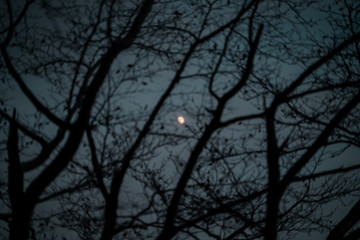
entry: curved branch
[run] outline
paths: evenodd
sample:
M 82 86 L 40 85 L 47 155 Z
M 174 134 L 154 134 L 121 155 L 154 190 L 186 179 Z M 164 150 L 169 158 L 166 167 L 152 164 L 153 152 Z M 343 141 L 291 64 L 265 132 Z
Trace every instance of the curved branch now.
M 10 23 L 8 28 L 6 28 L 2 31 L 0 33 L 1 34 L 5 33 L 7 31 L 8 33 L 5 39 L 2 43 L 0 43 L 1 48 L 6 47 L 10 42 L 14 32 L 14 28 L 19 24 L 24 17 L 29 8 L 31 4 L 35 2 L 35 0 L 32 0 L 26 1 L 24 6 L 18 17 L 17 17 L 15 21 L 13 21 L 13 17 L 12 13 L 11 4 L 9 0 L 7 0 L 6 3 L 8 8 L 9 18 L 9 23 Z
M 21 124 L 17 121 L 1 110 L 0 111 L 0 116 L 1 116 L 8 121 L 16 126 L 16 128 L 23 132 L 26 135 L 37 142 L 43 147 L 47 147 L 48 146 L 48 142 L 41 137 L 37 135 Z
M 6 66 L 9 72 L 21 89 L 22 91 L 37 109 L 43 113 L 47 118 L 59 126 L 64 127 L 69 127 L 69 124 L 65 122 L 56 116 L 45 106 L 37 99 L 31 90 L 27 87 L 19 73 L 18 73 L 14 67 L 6 50 L 5 47 L 2 47 L 1 50 L 5 63 Z

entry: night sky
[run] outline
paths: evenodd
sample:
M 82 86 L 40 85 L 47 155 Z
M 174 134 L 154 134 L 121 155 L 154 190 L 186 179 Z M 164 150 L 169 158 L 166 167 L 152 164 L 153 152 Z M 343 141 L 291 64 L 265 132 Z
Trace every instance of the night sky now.
M 116 181 L 122 182 L 116 200 L 116 223 L 119 239 L 155 239 L 159 236 L 168 236 L 167 228 L 177 190 L 193 158 L 195 162 L 182 190 L 173 224 L 180 226 L 217 208 L 225 212 L 205 219 L 196 225 L 178 232 L 173 239 L 225 239 L 241 227 L 250 224 L 233 239 L 262 239 L 266 223 L 268 193 L 226 210 L 224 206 L 230 202 L 268 188 L 269 162 L 272 144 L 277 146 L 279 182 L 307 150 L 311 148 L 331 120 L 359 92 L 359 39 L 309 74 L 301 84 L 287 94 L 282 94 L 319 59 L 323 59 L 337 46 L 360 31 L 360 5 L 354 1 L 294 1 L 289 3 L 281 1 L 156 1 L 140 26 L 134 23 L 143 12 L 142 1 L 105 2 L 95 1 L 50 1 L 42 0 L 31 5 L 7 42 L 10 24 L 7 0 L 0 4 L 0 37 L 2 53 L 0 63 L 0 187 L 0 238 L 8 239 L 15 200 L 9 195 L 10 123 L 15 108 L 15 121 L 50 144 L 45 147 L 19 127 L 18 152 L 25 173 L 22 191 L 26 192 L 50 165 L 70 151 L 66 150 L 76 128 L 66 128 L 68 123 L 83 129 L 73 155 L 63 160 L 66 164 L 38 196 L 31 218 L 32 233 L 39 239 L 100 239 L 106 220 L 106 208 L 110 204 L 103 191 L 110 195 Z M 359 168 L 341 173 L 311 178 L 312 174 L 359 165 L 359 106 L 358 102 L 295 176 L 279 202 L 277 239 L 326 239 L 330 231 L 348 212 L 359 199 Z M 31 101 L 16 79 L 17 74 L 41 104 L 65 124 L 61 125 L 51 119 Z M 275 143 L 270 139 L 270 110 L 279 95 L 285 99 L 274 112 Z M 45 148 L 51 149 L 42 164 L 29 171 L 23 166 L 42 155 Z M 9 1 L 14 20 L 27 1 Z M 91 100 L 92 83 L 102 77 L 102 83 L 95 88 L 96 96 Z M 112 56 L 112 52 L 118 51 L 102 76 L 101 69 Z M 77 125 L 85 111 L 90 106 L 88 115 L 82 123 Z M 137 26 L 140 30 L 132 40 L 131 33 Z M 126 167 L 123 178 L 116 178 L 120 173 Z M 30 194 L 19 200 L 22 205 Z M 244 12 L 237 20 L 237 15 L 242 8 Z

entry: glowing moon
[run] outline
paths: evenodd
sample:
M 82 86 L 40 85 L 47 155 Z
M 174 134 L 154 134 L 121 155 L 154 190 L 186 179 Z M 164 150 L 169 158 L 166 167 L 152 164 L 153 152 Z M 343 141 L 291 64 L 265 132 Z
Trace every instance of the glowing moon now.
M 183 116 L 179 116 L 177 119 L 179 124 L 184 124 L 185 122 L 185 118 Z

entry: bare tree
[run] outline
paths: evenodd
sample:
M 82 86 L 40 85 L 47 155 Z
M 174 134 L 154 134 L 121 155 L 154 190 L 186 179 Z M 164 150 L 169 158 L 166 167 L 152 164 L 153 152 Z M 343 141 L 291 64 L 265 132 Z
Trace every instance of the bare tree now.
M 64 238 L 97 239 L 290 239 L 309 232 L 321 232 L 324 239 L 359 239 L 359 163 L 343 159 L 359 149 L 360 57 L 360 4 L 355 1 L 228 1 L 64 1 L 31 1 L 13 2 L 5 0 L 2 5 L 0 23 L 2 92 L 0 116 L 3 125 L 1 147 L 2 154 L 1 215 L 3 236 L 12 239 Z M 340 206 L 349 213 L 338 216 Z M 185 122 L 176 122 L 180 115 Z

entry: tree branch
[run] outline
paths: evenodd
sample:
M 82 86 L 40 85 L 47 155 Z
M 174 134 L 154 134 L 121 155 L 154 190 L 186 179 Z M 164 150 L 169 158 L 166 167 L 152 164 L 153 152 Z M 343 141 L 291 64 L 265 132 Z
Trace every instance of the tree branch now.
M 311 65 L 294 81 L 283 92 L 276 96 L 275 97 L 273 102 L 272 105 L 278 105 L 286 101 L 288 97 L 308 76 L 319 68 L 324 64 L 333 58 L 343 50 L 350 45 L 354 43 L 360 39 L 360 32 L 355 34 L 346 40 L 338 46 L 330 51 L 330 52 Z
M 56 116 L 45 106 L 39 101 L 28 87 L 27 87 L 19 73 L 18 73 L 14 67 L 6 50 L 5 47 L 2 47 L 1 50 L 5 63 L 6 66 L 9 72 L 21 89 L 22 91 L 36 108 L 41 112 L 50 120 L 59 126 L 64 127 L 69 127 L 69 124 L 65 122 Z
M 216 110 L 214 111 L 212 120 L 205 130 L 191 153 L 186 165 L 178 182 L 170 203 L 167 213 L 166 218 L 162 232 L 158 236 L 157 240 L 169 239 L 174 236 L 175 232 L 175 228 L 174 223 L 177 213 L 180 200 L 183 194 L 189 179 L 197 162 L 198 158 L 206 144 L 215 130 L 217 130 L 220 123 L 222 113 L 227 101 L 237 93 L 245 83 L 249 76 L 252 70 L 253 65 L 253 61 L 260 38 L 262 31 L 263 27 L 264 26 L 260 25 L 253 45 L 249 46 L 251 47 L 245 72 L 242 77 L 236 85 L 221 97 Z
M 324 129 L 314 142 L 301 157 L 288 171 L 285 175 L 281 181 L 281 192 L 284 192 L 287 186 L 292 180 L 308 162 L 314 155 L 327 141 L 327 139 L 340 122 L 347 116 L 349 112 L 357 106 L 360 102 L 360 92 L 352 98 L 333 118 L 329 123 Z
M 349 167 L 343 168 L 343 167 L 331 170 L 321 172 L 308 175 L 304 176 L 295 177 L 293 178 L 293 182 L 306 181 L 306 180 L 319 178 L 325 176 L 342 173 L 345 173 L 351 171 L 360 169 L 360 164 Z
M 14 110 L 13 115 L 13 119 L 10 123 L 10 127 L 9 132 L 7 147 L 9 161 L 8 174 L 8 190 L 9 194 L 10 202 L 13 208 L 16 209 L 21 205 L 21 201 L 23 198 L 23 172 L 21 168 L 19 153 L 18 144 L 18 134 L 17 130 L 15 117 L 17 112 Z
M 95 144 L 93 138 L 91 134 L 91 132 L 88 127 L 86 130 L 87 137 L 88 139 L 91 152 L 91 156 L 92 162 L 94 169 L 97 181 L 97 184 L 105 199 L 106 198 L 109 196 L 109 194 L 106 189 L 103 179 L 103 175 L 101 169 L 101 165 L 100 167 L 98 159 L 97 157 Z
M 346 234 L 360 219 L 360 199 L 352 208 L 344 218 L 331 230 L 326 240 L 336 240 L 343 239 Z

